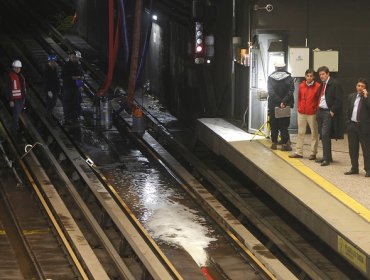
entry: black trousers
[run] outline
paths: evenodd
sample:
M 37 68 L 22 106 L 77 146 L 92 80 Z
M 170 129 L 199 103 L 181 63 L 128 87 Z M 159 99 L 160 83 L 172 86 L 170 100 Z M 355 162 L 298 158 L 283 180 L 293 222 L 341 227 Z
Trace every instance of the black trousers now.
M 279 132 L 280 130 L 281 140 L 281 144 L 285 144 L 287 143 L 289 139 L 289 135 L 288 128 L 290 124 L 290 117 L 282 118 L 275 118 L 275 114 L 270 110 L 270 122 L 271 136 L 271 140 L 273 143 L 277 143 L 278 139 Z
M 52 114 L 53 108 L 55 107 L 57 100 L 57 92 L 52 91 L 53 96 L 50 98 L 46 92 L 46 102 L 47 112 L 50 117 Z
M 24 108 L 25 102 L 25 98 L 20 99 L 14 100 L 14 107 L 12 108 L 13 120 L 13 129 L 15 130 L 19 130 L 19 119 Z
M 351 169 L 355 171 L 359 171 L 359 165 L 358 161 L 359 157 L 359 149 L 360 143 L 362 149 L 364 160 L 364 168 L 366 172 L 370 172 L 370 134 L 365 134 L 361 133 L 359 124 L 351 121 L 348 127 L 348 138 L 349 152 L 352 166 Z
M 331 136 L 332 118 L 329 110 L 325 110 L 319 109 L 317 112 L 318 131 L 322 142 L 323 148 L 323 160 L 328 162 L 332 161 L 331 142 Z
M 64 119 L 68 121 L 74 120 L 78 117 L 81 110 L 80 109 L 80 100 L 81 100 L 79 91 L 78 91 L 77 87 L 73 88 L 63 88 L 63 94 L 62 99 L 63 103 Z

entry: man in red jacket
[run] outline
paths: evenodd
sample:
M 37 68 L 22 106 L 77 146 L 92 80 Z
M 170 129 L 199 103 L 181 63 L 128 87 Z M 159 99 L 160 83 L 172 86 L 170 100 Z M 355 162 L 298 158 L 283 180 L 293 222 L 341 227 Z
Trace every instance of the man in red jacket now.
M 314 72 L 311 68 L 305 71 L 305 80 L 302 81 L 299 87 L 298 94 L 298 135 L 296 147 L 296 152 L 288 156 L 291 158 L 303 158 L 303 147 L 307 124 L 307 122 L 309 126 L 311 131 L 311 153 L 308 160 L 312 160 L 316 159 L 317 150 L 318 142 L 318 127 L 316 117 L 316 112 L 318 105 L 318 91 L 320 87 L 320 84 L 314 80 Z
M 26 92 L 26 84 L 24 76 L 19 72 L 21 72 L 22 64 L 20 60 L 15 60 L 12 64 L 12 71 L 10 71 L 7 86 L 8 90 L 7 91 L 7 98 L 9 102 L 9 106 L 12 108 L 13 114 L 13 127 L 15 131 L 19 131 L 19 118 L 25 104 Z

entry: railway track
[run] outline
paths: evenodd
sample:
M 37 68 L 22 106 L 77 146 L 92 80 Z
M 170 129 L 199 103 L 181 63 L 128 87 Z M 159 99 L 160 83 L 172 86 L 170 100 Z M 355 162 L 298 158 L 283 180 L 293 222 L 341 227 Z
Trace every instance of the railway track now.
M 127 272 L 120 274 L 120 270 L 114 262 L 122 259 L 122 254 L 126 260 L 132 266 L 127 270 L 136 272 L 134 278 L 148 279 L 152 278 L 157 279 L 182 279 L 170 262 L 165 260 L 166 258 L 150 237 L 138 223 L 131 221 L 123 222 L 126 208 L 121 200 L 118 205 L 119 196 L 108 201 L 109 192 L 104 190 L 111 188 L 94 166 L 92 159 L 84 155 L 72 127 L 60 127 L 56 136 L 48 120 L 43 119 L 40 101 L 36 96 L 36 86 L 30 95 L 29 102 L 30 108 L 26 117 L 22 117 L 23 127 L 27 127 L 27 135 L 23 135 L 21 139 L 15 139 L 22 142 L 25 147 L 30 143 L 40 143 L 31 145 L 33 149 L 22 156 L 32 170 L 31 174 L 35 182 L 49 182 L 48 186 L 52 186 L 52 193 L 62 199 L 65 206 L 62 210 L 53 210 L 57 213 L 63 212 L 62 217 L 66 217 L 68 208 L 74 211 L 68 215 L 68 224 L 75 220 L 76 224 L 75 230 L 81 229 L 81 235 L 86 236 L 86 243 L 91 246 L 90 256 L 96 255 L 95 261 L 101 263 L 102 271 L 106 271 L 108 278 L 114 278 L 131 279 Z M 104 237 L 98 236 L 90 237 L 92 231 L 99 231 L 92 225 L 91 218 L 99 212 L 100 219 L 95 223 L 100 224 L 101 230 L 105 230 L 111 241 L 119 248 L 113 251 L 102 241 Z M 256 275 L 256 269 L 249 264 L 244 262 L 238 253 L 229 253 L 234 255 L 234 259 L 239 260 L 241 265 L 246 265 L 246 268 L 238 268 L 244 275 L 249 273 L 256 279 L 264 278 L 263 273 L 270 273 L 262 267 L 260 276 Z M 215 259 L 210 263 L 214 267 L 212 274 L 218 276 L 214 279 L 227 279 L 227 274 L 222 267 Z M 204 266 L 195 273 L 193 267 L 185 278 L 193 279 L 202 278 L 201 274 L 208 274 Z M 96 279 L 102 279 L 93 275 L 93 269 L 84 263 L 83 268 L 88 272 L 89 277 Z M 9 116 L 3 115 L 2 119 L 9 132 L 11 121 Z M 98 248 L 105 246 L 105 252 L 97 251 L 91 243 L 99 244 Z M 28 47 L 38 45 L 28 37 L 26 41 Z M 24 49 L 25 41 L 17 40 L 18 49 Z M 189 264 L 189 257 L 185 254 L 178 262 L 184 264 L 184 258 Z M 111 251 L 116 252 L 116 256 L 110 257 L 111 262 L 101 260 L 107 260 Z M 78 241 L 70 237 L 72 243 L 71 247 L 76 248 Z M 129 225 L 134 227 L 135 233 L 127 234 Z M 140 235 L 144 236 L 147 240 L 138 245 Z M 67 219 L 59 217 L 55 219 L 60 223 Z M 89 208 L 93 214 L 89 215 L 86 210 L 76 210 Z M 87 199 L 89 203 L 84 206 L 79 205 Z M 92 139 L 99 139 L 99 135 L 93 135 Z M 49 192 L 44 189 L 45 196 L 50 196 Z M 81 259 L 87 262 L 89 258 L 83 256 Z M 142 247 L 151 246 L 146 252 Z M 59 225 L 66 231 L 67 225 Z M 36 73 L 32 73 L 31 77 L 37 77 Z M 81 198 L 76 198 L 78 191 Z M 151 258 L 151 253 L 157 256 Z M 76 197 L 71 198 L 73 192 Z M 175 252 L 181 252 L 177 248 Z M 65 186 L 69 187 L 67 192 Z M 70 189 L 72 184 L 74 189 Z M 80 218 L 84 222 L 79 222 Z M 81 251 L 78 255 L 82 255 Z
M 51 211 L 58 213 L 60 218 L 54 218 L 60 223 L 68 223 L 59 226 L 65 229 L 63 231 L 72 226 L 72 221 L 76 222 L 72 232 L 81 231 L 77 236 L 86 236 L 85 244 L 97 243 L 99 249 L 97 253 L 95 247 L 90 245 L 91 249 L 87 255 L 83 256 L 82 252 L 78 253 L 86 263 L 95 254 L 94 263 L 98 262 L 102 263 L 102 271 L 110 271 L 109 278 L 135 279 L 151 277 L 155 279 L 182 279 L 182 277 L 171 264 L 145 231 L 135 220 L 122 201 L 120 197 L 111 197 L 116 194 L 115 189 L 109 191 L 109 186 L 94 165 L 93 160 L 82 153 L 83 148 L 79 147 L 72 127 L 66 128 L 53 128 L 43 116 L 42 106 L 37 98 L 31 95 L 29 99 L 30 110 L 22 118 L 23 127 L 27 127 L 27 133 L 16 140 L 22 142 L 21 146 L 26 146 L 30 148 L 22 157 L 28 165 L 34 181 L 39 183 L 41 187 L 51 187 L 51 191 L 44 188 L 43 192 L 50 199 L 55 195 L 62 199 L 65 206 Z M 131 264 L 131 268 L 116 268 L 117 272 L 112 268 L 122 257 L 118 252 L 122 253 L 127 262 Z M 90 237 L 92 232 L 100 231 L 105 231 L 113 246 L 103 242 L 106 237 L 102 235 Z M 82 265 L 88 272 L 89 278 L 102 279 L 98 276 L 93 276 L 94 267 L 88 268 L 88 264 Z M 8 125 L 6 130 L 10 131 L 11 123 L 11 118 L 4 113 L 1 120 Z M 72 242 L 70 247 L 77 248 L 78 240 L 73 240 L 72 233 L 67 233 Z M 137 272 L 130 278 L 127 272 L 119 274 L 124 270 Z M 255 269 L 246 264 L 251 274 L 255 275 Z M 93 219 L 97 212 L 100 217 L 99 222 Z M 111 261 L 104 267 L 103 259 L 106 263 L 110 256 Z M 140 243 L 140 236 L 147 239 Z M 227 279 L 226 276 L 219 276 L 218 279 Z M 101 252 L 100 247 L 105 247 L 105 252 Z M 186 278 L 197 279 L 196 275 Z M 72 213 L 68 214 L 68 209 L 73 209 Z M 186 273 L 192 274 L 195 268 Z M 2 108 L 2 112 L 6 112 L 6 108 Z M 82 204 L 87 200 L 88 204 Z M 226 274 L 218 272 L 218 275 Z M 87 212 L 89 207 L 91 213 Z M 84 222 L 79 222 L 80 218 Z M 97 229 L 97 224 L 101 227 Z M 248 271 L 244 269 L 244 274 Z M 186 274 L 185 270 L 181 273 Z M 129 227 L 132 227 L 131 233 Z M 120 248 L 115 250 L 111 248 Z
M 75 279 L 80 276 L 82 280 L 89 277 L 84 273 L 80 263 L 71 249 L 70 245 L 58 226 L 54 215 L 42 195 L 39 187 L 31 176 L 28 168 L 24 162 L 20 160 L 20 156 L 16 146 L 9 137 L 2 123 L 1 128 L 2 134 L 5 140 L 3 143 L 2 156 L 8 162 L 12 162 L 12 167 L 17 167 L 18 171 L 10 167 L 2 169 L 2 187 L 1 192 L 6 210 L 4 213 L 8 219 L 7 226 L 4 232 L 9 239 L 13 240 L 12 247 L 15 251 L 16 255 L 20 254 L 22 258 L 17 257 L 17 263 L 26 279 L 45 279 L 51 277 L 58 277 L 66 279 Z M 7 273 L 3 274 L 6 278 Z
M 23 118 L 23 124 L 27 129 L 27 135 L 22 136 L 23 146 L 17 148 L 19 158 L 24 145 L 39 143 L 25 158 L 28 166 L 32 166 L 32 179 L 37 182 L 49 181 L 54 188 L 52 193 L 60 197 L 67 210 L 71 208 L 69 221 L 73 220 L 91 248 L 91 256 L 95 255 L 107 277 L 125 279 L 200 279 L 209 272 L 216 279 L 243 279 L 229 275 L 249 275 L 249 279 L 279 279 L 279 274 L 267 268 L 261 255 L 265 254 L 269 258 L 279 257 L 292 271 L 290 275 L 301 279 L 353 279 L 359 275 L 328 249 L 318 250 L 318 239 L 303 234 L 305 229 L 289 218 L 288 223 L 285 220 L 288 215 L 276 206 L 274 214 L 270 208 L 273 203 L 263 204 L 260 200 L 267 200 L 267 195 L 249 190 L 259 188 L 238 175 L 233 173 L 222 160 L 215 158 L 202 147 L 196 157 L 165 128 L 166 124 L 157 120 L 154 116 L 157 112 L 146 110 L 147 116 L 153 136 L 146 134 L 141 138 L 130 132 L 130 116 L 122 114 L 114 119 L 117 130 L 107 131 L 95 128 L 91 109 L 93 105 L 91 101 L 86 100 L 83 125 L 65 126 L 54 126 L 43 117 L 43 109 L 42 98 L 36 97 L 37 83 L 34 88 L 35 96 L 30 98 L 30 104 L 34 109 L 27 113 L 27 118 Z M 140 225 L 145 219 L 141 216 L 141 208 L 135 208 L 136 196 L 125 196 L 124 192 L 132 190 L 136 185 L 122 189 L 114 181 L 122 182 L 122 178 L 111 170 L 112 161 L 101 160 L 111 156 L 120 164 L 128 166 L 127 171 L 135 172 L 144 163 L 144 168 L 151 168 L 154 173 L 168 171 L 168 175 L 160 175 L 162 180 L 169 177 L 170 185 L 176 183 L 171 192 L 181 186 L 184 191 L 180 192 L 184 199 L 198 201 L 190 203 L 192 207 L 201 207 L 207 214 L 206 219 L 217 225 L 210 228 L 218 230 L 216 236 L 230 248 L 222 247 L 229 255 L 221 256 L 231 258 L 236 262 L 231 265 L 221 258 L 218 251 L 208 253 L 207 268 L 205 264 L 198 265 L 186 255 L 186 250 L 176 250 L 168 244 L 156 244 L 162 240 L 157 235 L 152 239 L 153 227 Z M 51 38 L 35 34 L 36 38 L 15 38 L 19 54 L 36 66 L 31 77 L 37 82 L 40 68 L 35 53 L 46 58 L 46 52 L 53 48 L 63 58 L 63 51 L 73 44 L 60 47 L 65 40 L 57 41 L 60 36 L 55 35 Z M 255 233 L 276 256 L 264 249 L 251 251 L 247 242 L 257 242 L 245 228 Z M 88 80 L 89 90 L 94 91 L 99 83 L 98 78 L 104 76 L 93 66 L 88 66 L 91 76 Z M 132 142 L 139 146 L 142 152 L 135 151 L 135 156 L 127 156 L 128 150 L 121 146 Z M 221 206 L 208 193 L 204 186 L 223 203 L 222 211 L 215 211 Z M 237 263 L 242 267 L 240 274 L 235 274 L 231 267 Z M 81 264 L 89 278 L 94 277 L 87 264 Z M 158 143 L 155 138 L 165 146 L 176 158 L 167 153 Z M 100 151 L 95 154 L 91 152 L 91 147 L 100 147 Z M 3 122 L 9 124 L 9 116 L 3 115 Z M 136 244 L 138 236 L 144 239 L 140 245 Z M 231 224 L 240 223 L 246 227 L 241 228 Z M 190 263 L 187 270 L 182 267 L 186 262 Z M 230 253 L 232 248 L 237 248 L 238 253 Z M 127 233 L 127 227 L 132 227 L 131 235 Z M 28 53 L 26 57 L 21 52 L 26 49 Z M 69 236 L 71 247 L 76 247 Z M 45 196 L 49 196 L 48 190 L 43 190 Z M 239 221 L 230 217 L 230 211 Z M 137 247 L 147 247 L 141 252 Z M 284 217 L 278 217 L 275 213 L 281 213 Z M 172 259 L 168 260 L 166 255 L 171 255 Z M 61 116 L 60 109 L 55 115 Z M 293 229 L 289 224 L 298 225 Z M 191 173 L 196 174 L 197 181 Z M 35 166 L 41 170 L 35 171 Z M 300 242 L 300 248 L 295 247 Z M 65 219 L 59 217 L 60 222 Z M 117 107 L 121 104 L 112 104 Z M 153 254 L 151 258 L 146 255 Z

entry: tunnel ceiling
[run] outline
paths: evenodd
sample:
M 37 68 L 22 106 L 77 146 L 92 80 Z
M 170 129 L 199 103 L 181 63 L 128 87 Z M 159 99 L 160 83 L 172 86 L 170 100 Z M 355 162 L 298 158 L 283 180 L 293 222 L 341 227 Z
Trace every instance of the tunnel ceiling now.
M 189 22 L 191 20 L 192 12 L 192 0 L 158 0 L 154 2 L 154 11 L 164 12 L 163 13 L 168 17 L 185 24 Z

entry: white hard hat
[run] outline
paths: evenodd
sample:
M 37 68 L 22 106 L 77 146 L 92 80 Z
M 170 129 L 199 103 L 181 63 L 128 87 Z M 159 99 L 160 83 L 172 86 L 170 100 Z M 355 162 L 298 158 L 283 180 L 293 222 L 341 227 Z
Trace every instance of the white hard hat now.
M 286 65 L 284 61 L 276 61 L 274 64 L 275 67 L 278 68 L 284 68 Z
M 17 60 L 15 60 L 14 62 L 13 60 L 12 66 L 15 67 L 21 68 L 22 66 L 22 65 L 21 61 Z
M 82 55 L 80 51 L 75 51 L 76 57 L 78 58 L 82 58 Z

